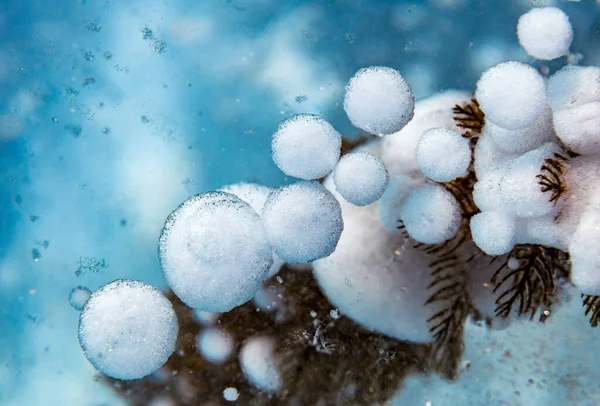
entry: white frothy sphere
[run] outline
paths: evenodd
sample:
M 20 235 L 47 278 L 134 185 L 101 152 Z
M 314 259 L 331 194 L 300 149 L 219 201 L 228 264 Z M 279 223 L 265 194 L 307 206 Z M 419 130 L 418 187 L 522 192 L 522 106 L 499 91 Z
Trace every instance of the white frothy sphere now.
M 269 195 L 262 214 L 263 225 L 273 249 L 284 261 L 294 263 L 306 263 L 330 255 L 335 249 L 343 228 L 343 223 L 340 205 L 333 195 L 317 182 L 303 181 L 277 189 Z
M 473 240 L 479 248 L 489 255 L 502 255 L 510 252 L 516 242 L 515 219 L 512 217 L 503 213 L 495 212 L 483 212 L 476 215 L 471 219 L 470 225 Z
M 568 17 L 563 11 L 558 8 L 552 7 L 546 7 L 542 8 L 535 8 L 520 17 L 517 26 L 517 34 L 520 44 L 530 56 L 542 60 L 552 60 L 568 54 L 573 38 L 573 31 Z
M 345 200 L 357 206 L 366 206 L 378 200 L 382 196 L 386 189 L 389 180 L 387 171 L 381 159 L 372 153 L 364 151 L 356 151 L 343 156 L 336 167 L 333 176 L 336 189 Z
M 427 244 L 436 244 L 450 239 L 455 236 L 459 229 L 462 217 L 460 206 L 456 199 L 451 193 L 440 186 L 436 185 L 424 185 L 411 193 L 404 202 L 400 211 L 400 217 L 404 224 L 407 232 L 411 237 L 420 242 Z
M 478 81 L 475 95 L 486 115 L 486 119 L 503 128 L 513 130 L 531 126 L 544 111 L 547 104 L 545 85 L 543 78 L 534 68 L 520 62 L 508 61 L 495 66 L 487 70 Z
M 205 328 L 198 334 L 196 342 L 196 347 L 199 353 L 207 360 L 212 363 L 219 364 L 224 362 L 229 359 L 234 349 L 234 340 L 232 336 L 222 330 L 215 328 Z
M 178 208 L 168 217 L 160 238 L 159 251 L 162 269 L 167 282 L 177 296 L 190 307 L 210 312 L 225 312 L 250 300 L 262 284 L 273 261 L 272 251 L 261 223 L 259 215 L 245 202 L 231 194 L 223 192 L 209 192 L 191 197 Z
M 79 319 L 79 342 L 87 358 L 100 372 L 117 379 L 139 379 L 156 371 L 166 362 L 174 350 L 178 333 L 178 322 L 171 303 L 156 289 L 142 282 L 125 280 L 118 280 L 104 286 L 93 293 L 85 305 Z
M 434 128 L 424 132 L 419 141 L 416 152 L 417 163 L 425 176 L 437 182 L 447 182 L 467 174 L 467 170 L 471 161 L 471 151 L 468 139 L 463 137 L 455 131 L 449 130 L 445 128 Z
M 401 130 L 413 117 L 415 101 L 412 89 L 398 71 L 388 67 L 375 66 L 359 70 L 351 79 L 347 85 L 344 101 L 344 109 L 353 125 L 370 133 L 381 136 L 391 134 Z
M 274 353 L 275 345 L 275 339 L 265 336 L 256 336 L 249 338 L 243 345 L 239 357 L 239 361 L 243 372 L 252 385 L 262 390 L 270 392 L 276 392 L 281 388 L 283 381 L 279 371 Z
M 272 156 L 275 163 L 285 174 L 307 180 L 322 178 L 332 171 L 340 157 L 341 145 L 341 136 L 329 123 L 319 116 L 306 114 L 299 114 L 285 121 L 281 124 L 272 139 Z

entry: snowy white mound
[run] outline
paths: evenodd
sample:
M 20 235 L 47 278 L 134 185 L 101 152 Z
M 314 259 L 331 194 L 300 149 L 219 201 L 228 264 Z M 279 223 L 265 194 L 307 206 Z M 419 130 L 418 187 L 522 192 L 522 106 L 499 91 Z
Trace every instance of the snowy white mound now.
M 276 254 L 280 256 L 284 261 L 294 263 L 306 263 L 330 255 L 335 249 L 343 228 L 343 223 L 340 205 L 333 195 L 317 182 L 304 181 L 282 187 L 270 194 L 264 206 L 262 217 L 264 228 Z
M 388 183 L 388 174 L 384 164 L 379 157 L 371 153 L 364 151 L 358 151 L 344 155 L 336 167 L 333 176 L 334 181 L 337 192 L 343 196 L 345 200 L 355 205 L 360 206 L 368 205 L 378 200 L 384 193 Z
M 205 328 L 198 334 L 196 342 L 196 347 L 199 353 L 207 360 L 212 363 L 219 364 L 225 362 L 232 355 L 234 348 L 234 339 L 228 333 L 216 328 Z
M 175 313 L 170 302 L 156 289 L 142 282 L 125 280 L 118 280 L 104 286 L 93 293 L 85 305 L 79 319 L 79 341 L 87 358 L 100 372 L 117 379 L 139 379 L 156 371 L 166 362 L 174 350 L 178 332 L 178 325 Z
M 475 95 L 486 115 L 486 119 L 496 125 L 505 129 L 514 130 L 532 126 L 547 107 L 546 87 L 542 76 L 533 68 L 528 65 L 518 62 L 511 61 L 499 64 L 487 70 L 478 81 Z
M 275 341 L 271 337 L 263 336 L 256 336 L 249 339 L 244 343 L 240 352 L 239 359 L 240 365 L 246 377 L 252 385 L 262 390 L 270 392 L 276 392 L 281 388 L 283 381 L 278 369 L 277 362 L 274 353 Z
M 272 188 L 262 185 L 254 183 L 250 183 L 240 182 L 242 183 L 230 184 L 218 190 L 230 193 L 235 195 L 247 203 L 260 215 L 268 196 L 273 190 Z M 267 279 L 277 274 L 284 264 L 284 262 L 277 254 L 273 253 L 273 263 L 265 279 Z
M 573 31 L 568 16 L 560 9 L 553 7 L 542 7 L 533 9 L 520 17 L 517 26 L 517 33 L 519 42 L 529 55 L 540 60 L 552 60 L 568 54 L 573 38 Z
M 245 202 L 231 194 L 223 192 L 210 192 L 194 196 L 187 200 L 168 217 L 160 238 L 159 251 L 163 273 L 169 285 L 177 296 L 190 307 L 210 312 L 225 312 L 250 300 L 259 289 L 273 262 L 272 250 L 261 223 L 259 215 Z
M 447 182 L 462 176 L 466 175 L 471 159 L 471 151 L 468 139 L 461 136 L 458 132 L 442 128 L 434 128 L 424 132 L 419 142 L 416 152 L 416 157 L 418 165 L 425 176 L 437 182 Z
M 329 123 L 319 116 L 306 114 L 301 114 L 284 121 L 273 136 L 272 141 L 272 156 L 275 163 L 285 174 L 307 180 L 322 178 L 333 170 L 340 156 L 341 146 L 341 136 Z
M 344 101 L 344 110 L 353 125 L 367 132 L 381 136 L 391 134 L 402 129 L 413 118 L 415 102 L 412 90 L 409 85 L 399 72 L 389 67 L 375 66 L 359 70 L 351 79 L 347 85 Z

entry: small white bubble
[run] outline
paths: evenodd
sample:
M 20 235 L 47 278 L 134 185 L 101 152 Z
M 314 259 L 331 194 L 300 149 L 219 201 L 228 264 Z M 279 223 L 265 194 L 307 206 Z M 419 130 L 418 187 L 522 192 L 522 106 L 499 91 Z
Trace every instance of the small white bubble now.
M 311 311 L 310 313 L 311 317 L 315 318 L 317 315 L 318 314 L 314 311 Z
M 279 276 L 277 276 L 276 279 L 280 284 L 283 284 L 283 279 Z
M 339 311 L 338 309 L 334 309 L 330 311 L 330 315 L 332 319 L 338 319 L 340 316 Z
M 223 392 L 223 396 L 225 400 L 231 402 L 236 401 L 239 397 L 239 393 L 236 388 L 231 387 L 227 387 Z

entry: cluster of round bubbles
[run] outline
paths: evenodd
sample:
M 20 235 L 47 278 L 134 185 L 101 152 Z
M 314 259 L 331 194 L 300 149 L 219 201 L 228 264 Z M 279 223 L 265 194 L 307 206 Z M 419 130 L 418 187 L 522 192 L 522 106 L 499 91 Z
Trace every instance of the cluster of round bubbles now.
M 373 66 L 358 71 L 347 84 L 344 101 L 344 110 L 353 125 L 372 134 L 381 136 L 391 134 L 399 131 L 413 118 L 415 101 L 412 89 L 398 71 L 388 67 Z
M 281 124 L 272 139 L 272 157 L 275 163 L 282 171 L 288 175 L 307 180 L 322 178 L 332 171 L 339 159 L 341 147 L 341 136 L 329 123 L 319 116 L 306 114 L 299 114 L 285 121 Z
M 314 181 L 303 181 L 282 187 L 270 194 L 264 206 L 262 214 L 263 225 L 275 253 L 285 261 L 292 263 L 307 263 L 330 255 L 335 249 L 343 229 L 343 222 L 340 204 L 334 196 L 320 184 Z
M 415 190 L 407 197 L 400 210 L 400 217 L 409 235 L 418 241 L 427 244 L 437 244 L 453 238 L 457 233 L 460 227 L 462 216 L 460 205 L 454 196 L 448 191 L 441 186 L 427 184 Z
M 387 171 L 383 162 L 379 157 L 369 152 L 363 151 L 357 151 L 345 155 L 340 160 L 334 171 L 333 178 L 337 192 L 348 202 L 358 206 L 366 206 L 378 200 L 382 196 L 386 189 L 389 179 Z
M 419 141 L 416 151 L 416 157 L 417 163 L 423 174 L 432 180 L 438 182 L 448 182 L 467 174 L 467 170 L 471 161 L 471 150 L 469 144 L 469 140 L 455 131 L 444 128 L 434 128 L 424 132 Z
M 535 8 L 520 17 L 517 26 L 517 33 L 520 45 L 525 49 L 528 54 L 535 58 L 542 60 L 552 60 L 568 54 L 573 38 L 573 31 L 568 16 L 560 9 L 553 7 L 542 7 L 540 8 Z
M 486 115 L 486 120 L 505 129 L 513 130 L 532 126 L 544 111 L 548 103 L 546 95 L 546 86 L 542 77 L 535 69 L 521 62 L 508 61 L 495 66 L 487 70 L 478 81 L 475 96 Z
M 259 289 L 273 262 L 272 250 L 261 223 L 260 217 L 250 205 L 234 195 L 224 192 L 209 192 L 194 196 L 187 200 L 168 217 L 159 241 L 159 250 L 161 265 L 167 282 L 176 295 L 190 307 L 210 312 L 225 312 L 250 300 Z
M 178 333 L 178 322 L 171 303 L 156 289 L 142 282 L 126 280 L 118 280 L 104 286 L 93 293 L 85 304 L 79 320 L 79 342 L 87 358 L 100 372 L 117 379 L 139 379 L 156 371 L 166 362 L 174 350 Z

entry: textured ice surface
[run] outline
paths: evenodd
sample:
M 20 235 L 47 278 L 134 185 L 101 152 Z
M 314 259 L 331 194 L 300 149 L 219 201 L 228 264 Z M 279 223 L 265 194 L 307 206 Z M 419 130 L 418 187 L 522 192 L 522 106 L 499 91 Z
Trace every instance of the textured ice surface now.
M 245 341 L 240 351 L 239 360 L 242 370 L 251 384 L 259 389 L 270 392 L 275 392 L 279 390 L 283 382 L 278 368 L 277 361 L 274 354 L 275 342 L 273 338 L 265 336 L 254 336 Z
M 351 79 L 347 85 L 344 101 L 344 109 L 353 125 L 367 132 L 381 136 L 391 134 L 400 130 L 412 119 L 414 112 L 414 97 L 410 86 L 397 70 L 387 67 L 375 66 L 359 70 Z
M 322 178 L 332 171 L 339 159 L 341 146 L 341 135 L 324 119 L 315 115 L 301 114 L 284 121 L 273 136 L 272 141 L 272 157 L 277 166 L 288 175 L 307 180 Z
M 568 17 L 560 8 L 551 7 L 535 8 L 520 17 L 517 26 L 517 34 L 519 42 L 529 55 L 541 60 L 552 60 L 568 54 L 573 38 L 573 31 Z
M 159 249 L 161 263 L 166 280 L 177 296 L 190 307 L 211 312 L 225 312 L 250 300 L 260 287 L 273 262 L 272 252 L 258 214 L 246 203 L 234 195 L 224 192 L 209 192 L 194 196 L 187 200 L 168 217 L 160 238 Z
M 269 195 L 262 214 L 263 225 L 274 251 L 285 261 L 295 263 L 304 263 L 328 256 L 334 251 L 343 228 L 342 215 L 340 205 L 334 196 L 317 182 L 303 181 L 277 189 Z
M 94 292 L 85 305 L 79 319 L 79 341 L 87 358 L 100 372 L 118 379 L 139 379 L 156 371 L 165 363 L 174 350 L 178 332 L 178 322 L 171 304 L 157 289 L 138 281 L 118 280 L 108 284 Z
M 227 387 L 223 392 L 223 396 L 226 401 L 232 402 L 236 401 L 239 397 L 239 393 L 236 388 L 231 387 Z
M 540 115 L 544 112 L 547 102 L 544 79 L 536 70 L 528 65 L 518 62 L 511 61 L 499 64 L 487 70 L 478 81 L 475 95 L 486 115 L 486 119 L 503 128 L 513 130 L 532 126 Z
M 405 200 L 400 212 L 400 216 L 410 236 L 420 242 L 428 244 L 436 244 L 450 239 L 454 237 L 458 231 L 462 217 L 460 206 L 455 197 L 449 192 L 442 187 L 437 185 L 425 185 L 413 191 Z
M 87 288 L 82 286 L 77 287 L 72 289 L 69 295 L 69 301 L 72 307 L 77 310 L 82 310 L 85 304 L 91 295 L 91 291 Z
M 461 136 L 458 132 L 442 128 L 434 128 L 423 133 L 417 147 L 416 154 L 417 163 L 424 175 L 437 182 L 448 182 L 458 177 L 466 175 L 471 159 L 471 152 L 468 139 Z
M 272 188 L 259 184 L 243 182 L 239 183 L 228 185 L 218 190 L 230 193 L 235 195 L 247 203 L 260 215 L 264 205 L 268 196 L 273 190 Z M 267 279 L 277 274 L 285 262 L 276 254 L 273 252 L 273 262 L 265 279 Z
M 217 328 L 205 328 L 198 334 L 196 342 L 196 347 L 199 353 L 207 360 L 212 363 L 219 364 L 225 362 L 231 355 L 234 349 L 235 343 L 233 337 L 224 331 Z
M 578 67 L 570 66 L 562 69 L 551 77 L 548 84 L 548 94 L 550 103 L 554 111 L 554 125 L 558 136 L 565 145 L 574 151 L 583 155 L 596 154 L 600 153 L 600 67 Z
M 345 199 L 349 202 L 358 206 L 363 206 L 368 205 L 378 200 L 384 193 L 388 183 L 388 174 L 384 164 L 379 157 L 371 153 L 364 151 L 356 151 L 343 156 L 336 167 L 333 176 L 334 181 L 337 192 Z
M 486 253 L 490 255 L 500 255 L 508 253 L 512 249 L 516 242 L 516 229 L 515 219 L 509 215 L 497 212 L 486 211 L 478 214 L 472 217 L 470 224 L 473 241 Z

